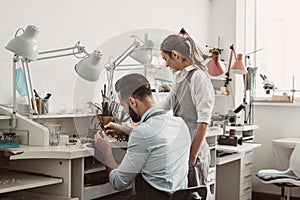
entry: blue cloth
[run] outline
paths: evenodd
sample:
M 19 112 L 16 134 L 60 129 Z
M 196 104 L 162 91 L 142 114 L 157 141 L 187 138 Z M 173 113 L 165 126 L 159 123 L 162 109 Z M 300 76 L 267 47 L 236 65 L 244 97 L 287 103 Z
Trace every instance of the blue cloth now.
M 118 168 L 113 170 L 109 175 L 110 182 L 115 189 L 122 189 L 129 185 L 140 172 L 145 181 L 158 190 L 166 192 L 171 194 L 177 190 L 182 189 L 187 187 L 188 161 L 191 141 L 188 127 L 181 118 L 172 116 L 166 114 L 162 114 L 151 117 L 145 122 L 141 122 L 140 125 L 131 130 L 128 144 L 128 148 L 124 158 Z M 141 120 L 142 121 L 150 115 L 154 113 L 163 111 L 163 108 L 155 106 L 145 112 Z
M 16 71 L 16 88 L 18 92 L 20 95 L 21 96 L 28 96 L 28 92 L 25 76 L 23 71 L 22 68 L 17 68 Z

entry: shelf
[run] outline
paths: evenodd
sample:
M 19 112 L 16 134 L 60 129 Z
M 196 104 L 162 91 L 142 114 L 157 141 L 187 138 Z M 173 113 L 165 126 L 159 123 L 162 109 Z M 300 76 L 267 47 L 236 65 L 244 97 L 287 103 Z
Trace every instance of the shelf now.
M 5 115 L 0 115 L 0 120 L 6 120 L 11 119 L 11 116 Z
M 64 181 L 60 178 L 57 178 L 40 175 L 14 171 L 9 170 L 5 169 L 1 169 L 0 176 L 1 174 L 0 183 L 0 194 L 3 193 L 12 192 L 26 189 L 35 188 L 43 186 L 51 185 L 61 183 Z
M 239 131 L 249 131 L 254 130 L 259 128 L 259 125 L 255 125 L 255 124 L 250 125 L 250 124 L 248 125 L 244 124 L 246 125 L 238 126 L 226 126 L 226 131 L 234 130 Z
M 73 118 L 88 117 L 92 117 L 96 115 L 96 113 L 77 113 L 61 114 L 52 114 L 50 113 L 46 115 L 35 115 L 34 114 L 33 119 L 43 119 L 60 118 Z
M 300 102 L 287 103 L 277 102 L 260 102 L 254 101 L 253 105 L 256 106 L 264 106 L 262 107 L 268 106 L 273 107 L 271 106 L 280 107 L 300 107 Z
M 85 187 L 84 190 L 84 195 L 85 193 L 84 199 L 92 199 L 109 195 L 114 193 L 121 192 L 117 190 L 116 190 L 112 187 L 110 183 L 106 183 L 104 184 L 98 185 Z M 124 190 L 130 189 L 132 188 L 132 184 L 125 189 Z
M 223 128 L 217 127 L 208 127 L 206 137 L 212 137 L 220 135 L 224 134 L 223 133 Z
M 101 171 L 106 170 L 106 169 L 104 165 L 100 165 L 95 167 L 91 166 L 85 168 L 87 169 L 84 170 L 84 174 L 88 174 Z

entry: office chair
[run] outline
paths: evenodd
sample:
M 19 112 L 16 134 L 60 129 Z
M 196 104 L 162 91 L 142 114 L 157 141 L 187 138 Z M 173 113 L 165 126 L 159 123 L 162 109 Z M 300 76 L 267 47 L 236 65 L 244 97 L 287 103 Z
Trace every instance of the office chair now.
M 291 155 L 288 169 L 284 171 L 281 171 L 273 169 L 269 169 L 259 170 L 257 174 L 256 175 L 260 180 L 262 182 L 266 184 L 273 184 L 281 188 L 281 193 L 280 200 L 289 200 L 290 198 L 289 192 L 288 190 L 286 195 L 285 193 L 285 189 L 289 190 L 289 187 L 300 187 L 300 144 L 297 144 Z
M 173 193 L 170 198 L 170 200 L 206 200 L 207 196 L 207 190 L 206 186 L 194 186 L 196 187 L 191 187 L 184 189 L 178 190 Z

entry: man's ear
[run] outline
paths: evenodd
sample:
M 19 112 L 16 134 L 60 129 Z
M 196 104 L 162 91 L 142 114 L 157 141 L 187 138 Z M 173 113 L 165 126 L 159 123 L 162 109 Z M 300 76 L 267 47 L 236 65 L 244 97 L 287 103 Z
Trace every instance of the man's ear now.
M 133 107 L 135 107 L 137 103 L 135 98 L 131 97 L 129 97 L 129 104 Z

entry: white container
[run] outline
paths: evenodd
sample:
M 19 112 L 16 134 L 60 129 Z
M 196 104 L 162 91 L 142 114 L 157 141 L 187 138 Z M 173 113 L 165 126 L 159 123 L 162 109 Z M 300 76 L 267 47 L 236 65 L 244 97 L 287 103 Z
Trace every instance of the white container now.
M 59 135 L 59 145 L 65 146 L 65 145 L 69 143 L 69 135 Z

